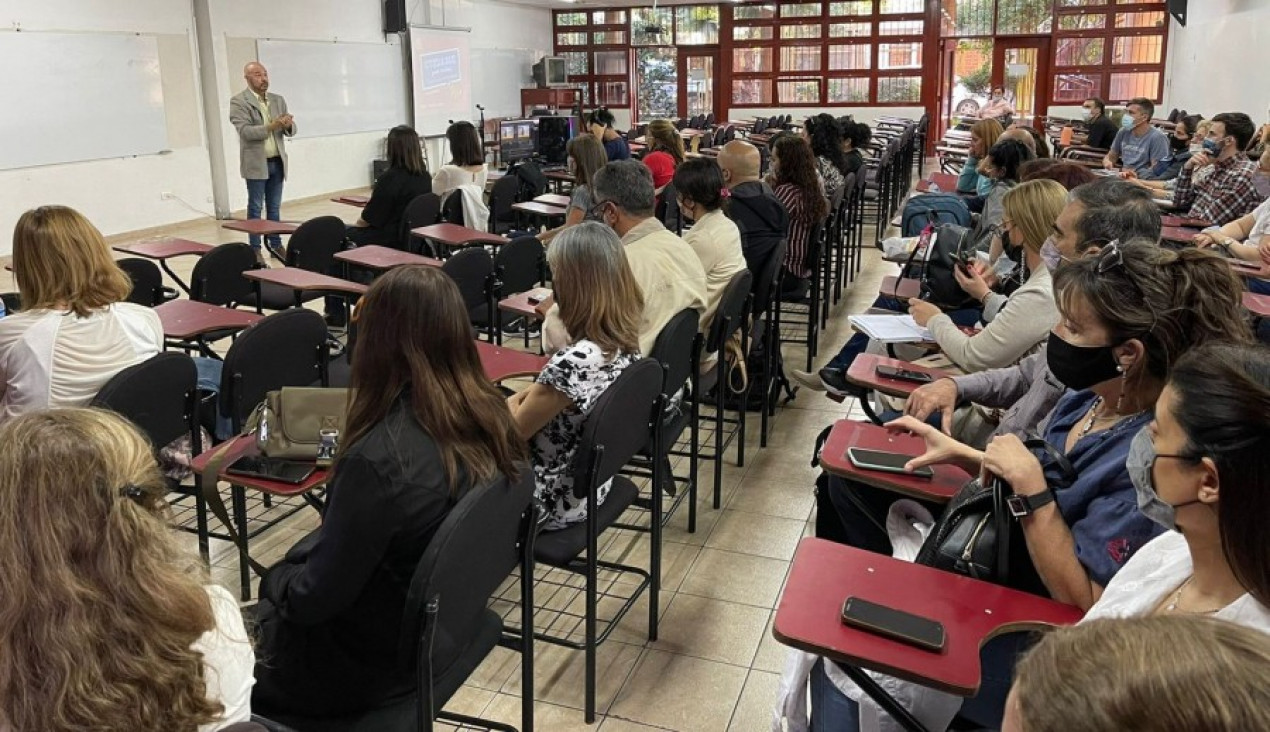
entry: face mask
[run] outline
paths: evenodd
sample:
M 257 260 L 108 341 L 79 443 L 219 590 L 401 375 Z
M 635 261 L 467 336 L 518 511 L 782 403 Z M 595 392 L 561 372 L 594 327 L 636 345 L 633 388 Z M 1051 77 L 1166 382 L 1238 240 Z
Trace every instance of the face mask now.
M 1148 429 L 1144 428 L 1133 439 L 1126 461 L 1126 468 L 1134 486 L 1139 510 L 1150 520 L 1166 529 L 1176 531 L 1176 509 L 1199 502 L 1198 498 L 1175 505 L 1167 503 L 1160 498 L 1154 486 L 1153 473 L 1154 463 L 1158 457 Z
M 1064 258 L 1056 244 L 1055 239 L 1052 235 L 1045 240 L 1040 251 L 1040 255 L 1047 269 L 1052 272 L 1057 270 L 1063 264 Z
M 1204 152 L 1210 155 L 1215 156 L 1220 154 L 1222 147 L 1221 143 L 1217 140 L 1209 138 L 1205 138 L 1202 143 L 1202 148 Z
M 1189 146 L 1190 153 L 1198 153 L 1202 151 L 1203 147 L 1201 143 L 1194 143 Z
M 1096 346 L 1080 346 L 1069 343 L 1052 331 L 1048 339 L 1047 355 L 1047 363 L 1051 372 L 1067 388 L 1078 391 L 1083 390 L 1118 376 L 1121 372 L 1115 359 L 1112 345 Z
M 1189 147 L 1187 139 L 1175 137 L 1170 138 L 1171 149 L 1175 152 L 1179 152 L 1185 150 Z
M 1131 114 L 1126 113 L 1122 118 L 1121 123 L 1122 129 L 1131 130 L 1136 126 L 1136 121 Z
M 1082 116 L 1083 120 L 1087 122 L 1091 120 L 1093 115 L 1092 110 L 1088 109 L 1082 109 Z

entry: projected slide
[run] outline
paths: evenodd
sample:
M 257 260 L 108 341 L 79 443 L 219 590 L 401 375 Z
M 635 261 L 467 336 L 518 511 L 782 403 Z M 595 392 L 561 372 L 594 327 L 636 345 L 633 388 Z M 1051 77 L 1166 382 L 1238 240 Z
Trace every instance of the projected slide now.
M 421 134 L 432 135 L 443 133 L 451 120 L 470 120 L 473 116 L 471 93 L 471 76 L 469 35 L 468 31 L 412 28 L 410 34 L 415 127 Z

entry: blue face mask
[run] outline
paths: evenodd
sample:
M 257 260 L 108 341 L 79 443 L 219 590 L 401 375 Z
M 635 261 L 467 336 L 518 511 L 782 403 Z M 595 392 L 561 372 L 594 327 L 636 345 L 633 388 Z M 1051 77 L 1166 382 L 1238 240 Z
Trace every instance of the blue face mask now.
M 1221 145 L 1216 139 L 1206 138 L 1202 142 L 1202 148 L 1204 152 L 1212 156 L 1216 156 L 1220 154 L 1221 150 Z
M 1122 129 L 1127 130 L 1132 130 L 1136 125 L 1136 120 L 1132 115 L 1126 112 L 1122 118 L 1121 123 Z

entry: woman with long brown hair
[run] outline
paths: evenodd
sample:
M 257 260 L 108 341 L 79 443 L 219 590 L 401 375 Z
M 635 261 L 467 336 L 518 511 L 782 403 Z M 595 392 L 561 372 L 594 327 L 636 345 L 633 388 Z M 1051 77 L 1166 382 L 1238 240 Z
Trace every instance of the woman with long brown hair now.
M 669 120 L 657 119 L 648 124 L 645 136 L 648 146 L 648 151 L 643 157 L 641 161 L 652 173 L 655 191 L 659 197 L 663 188 L 671 182 L 676 169 L 685 161 L 685 153 L 683 141 L 678 129 Z
M 525 451 L 499 391 L 484 375 L 465 307 L 455 283 L 439 269 L 410 265 L 390 271 L 372 285 L 359 312 L 359 336 L 354 353 L 346 428 L 327 491 L 327 503 L 321 527 L 296 545 L 262 579 L 256 615 L 260 628 L 255 702 L 262 710 L 321 715 L 357 712 L 413 686 L 414 678 L 397 665 L 399 631 L 411 578 L 434 533 L 467 488 L 502 475 L 513 476 Z
M 414 198 L 432 191 L 432 182 L 425 164 L 419 136 L 415 129 L 407 125 L 400 125 L 389 130 L 386 141 L 386 154 L 388 169 L 376 180 L 369 200 L 355 224 L 347 228 L 347 237 L 357 245 L 378 244 L 404 249 L 406 243 L 402 238 L 401 223 L 406 207 Z
M 572 465 L 587 412 L 624 369 L 639 358 L 639 338 L 644 302 L 619 238 L 609 227 L 597 222 L 584 222 L 560 235 L 547 253 L 553 277 L 554 299 L 567 334 L 563 339 L 568 344 L 556 351 L 531 386 L 506 400 L 521 437 L 530 441 L 537 495 L 547 505 L 546 529 L 557 529 L 586 519 L 588 504 L 573 494 Z M 601 504 L 609 490 L 607 484 L 597 492 Z
M 778 136 L 772 147 L 772 170 L 767 181 L 786 209 L 789 219 L 788 247 L 784 266 L 789 276 L 784 279 L 786 292 L 805 288 L 812 271 L 810 262 L 806 261 L 810 233 L 817 223 L 823 222 L 828 212 L 828 205 L 819 176 L 816 160 L 809 142 L 795 135 L 783 134 Z
M 166 484 L 155 463 L 150 445 L 127 420 L 104 411 L 69 408 L 36 412 L 13 418 L 0 427 L 0 468 L 0 704 L 0 730 L 68 732 L 83 730 L 211 730 L 250 719 L 253 654 L 235 598 L 220 586 L 208 584 L 196 555 L 181 548 L 163 519 Z
M 568 171 L 574 176 L 574 182 L 566 212 L 565 223 L 554 229 L 540 233 L 537 238 L 545 244 L 561 232 L 589 218 L 594 219 L 590 212 L 593 206 L 593 197 L 591 191 L 591 183 L 598 171 L 607 164 L 607 156 L 603 144 L 594 135 L 578 135 L 569 141 L 566 147 Z

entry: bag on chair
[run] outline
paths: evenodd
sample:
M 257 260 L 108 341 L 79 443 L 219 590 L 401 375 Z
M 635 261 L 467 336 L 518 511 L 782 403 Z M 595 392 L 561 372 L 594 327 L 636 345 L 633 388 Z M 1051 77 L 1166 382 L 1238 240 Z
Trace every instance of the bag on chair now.
M 947 223 L 969 228 L 972 224 L 971 213 L 964 198 L 953 192 L 946 193 L 934 193 L 916 196 L 907 201 L 904 205 L 901 218 L 901 236 L 906 237 L 918 236 L 929 223 L 937 225 Z
M 940 224 L 935 227 L 925 251 L 919 280 L 922 299 L 926 300 L 946 311 L 956 310 L 977 305 L 977 301 L 963 290 L 956 280 L 954 268 L 973 256 L 973 242 L 970 237 L 971 229 L 954 224 Z M 915 249 L 904 268 L 905 274 L 914 268 L 914 262 L 921 250 Z
M 305 387 L 286 387 L 280 390 L 268 392 L 263 402 L 256 409 L 247 422 L 248 432 L 255 431 L 260 452 L 265 457 L 301 460 L 316 460 L 321 439 L 321 430 L 336 429 L 342 435 L 344 431 L 348 396 L 348 389 Z

